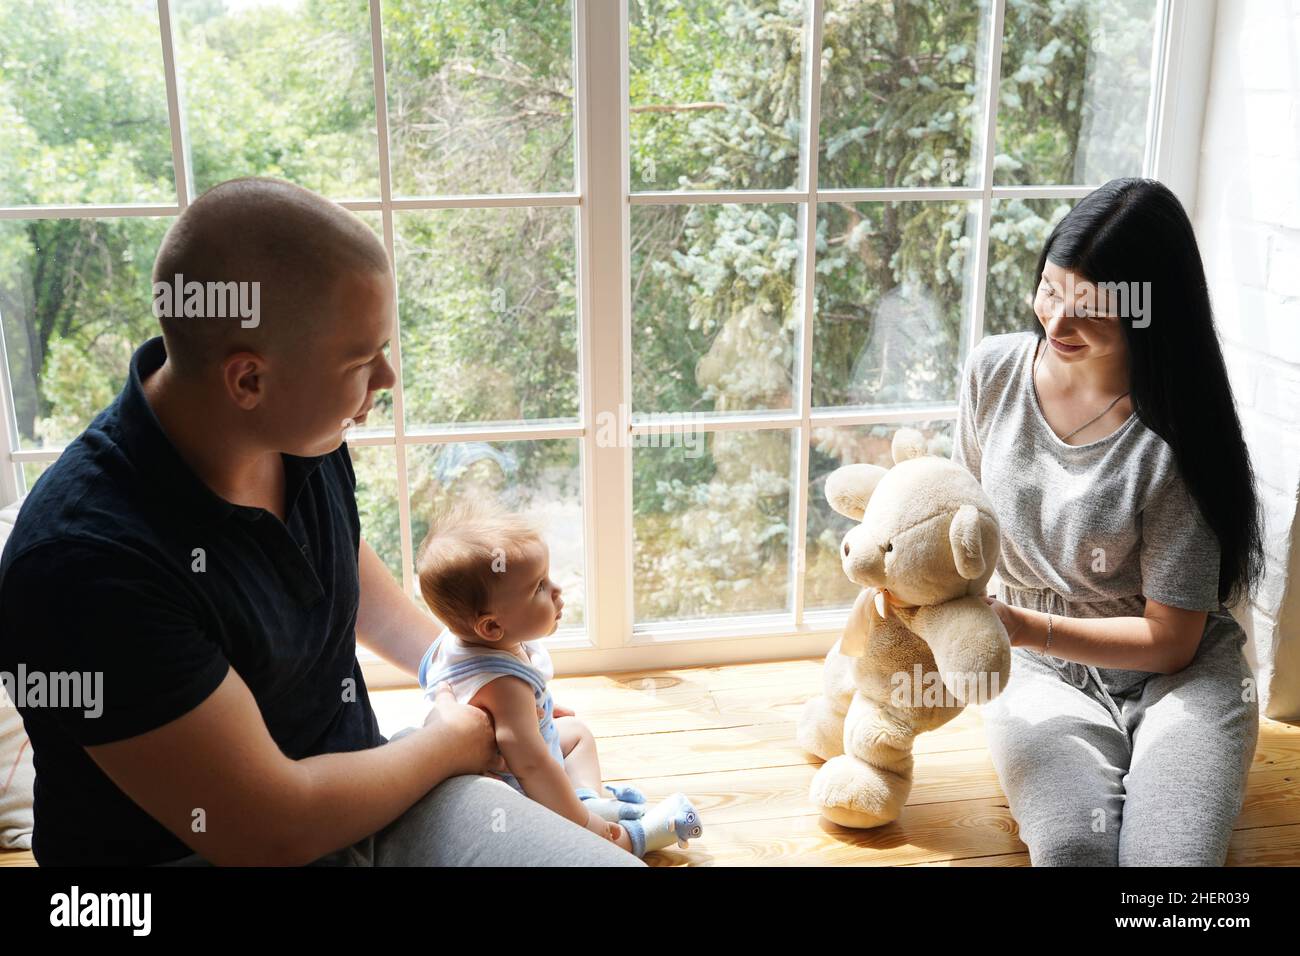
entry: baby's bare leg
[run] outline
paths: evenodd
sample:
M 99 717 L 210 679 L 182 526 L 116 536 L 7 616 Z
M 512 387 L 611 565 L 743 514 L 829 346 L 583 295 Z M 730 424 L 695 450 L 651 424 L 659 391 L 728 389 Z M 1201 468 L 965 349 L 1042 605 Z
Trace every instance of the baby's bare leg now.
M 628 852 L 634 852 L 630 836 L 626 828 L 617 823 L 607 821 L 589 809 L 585 827 L 603 838 L 612 842 Z
M 612 824 L 612 826 L 617 827 L 618 836 L 615 842 L 618 846 L 630 853 L 634 851 L 627 831 L 622 825 Z
M 564 770 L 576 787 L 585 787 L 600 794 L 602 781 L 595 739 L 589 728 L 576 717 L 565 716 L 554 720 L 559 733 L 561 750 L 564 756 Z

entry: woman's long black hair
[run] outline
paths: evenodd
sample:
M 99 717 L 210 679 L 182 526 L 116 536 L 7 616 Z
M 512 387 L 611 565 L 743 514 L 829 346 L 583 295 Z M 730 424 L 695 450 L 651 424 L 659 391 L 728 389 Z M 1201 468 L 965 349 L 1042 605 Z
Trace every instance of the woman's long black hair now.
M 1212 316 L 1203 263 L 1190 220 L 1176 195 L 1159 181 L 1143 178 L 1118 178 L 1086 195 L 1053 229 L 1044 246 L 1033 278 L 1036 286 L 1048 260 L 1091 282 L 1150 282 L 1145 327 L 1135 327 L 1131 317 L 1119 318 L 1127 343 L 1131 401 L 1140 420 L 1172 448 L 1183 481 L 1220 542 L 1219 601 L 1231 606 L 1255 588 L 1263 569 L 1262 525 L 1251 464 Z M 1046 334 L 1040 322 L 1033 329 L 1040 339 Z

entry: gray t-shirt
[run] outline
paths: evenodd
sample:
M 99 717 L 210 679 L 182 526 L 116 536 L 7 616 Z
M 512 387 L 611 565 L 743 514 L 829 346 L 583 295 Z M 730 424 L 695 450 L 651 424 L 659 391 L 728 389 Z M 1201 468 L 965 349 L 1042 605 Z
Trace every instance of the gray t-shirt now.
M 1039 338 L 1031 331 L 988 336 L 978 343 L 967 360 L 952 458 L 978 478 L 995 506 L 1001 528 L 1001 552 L 997 567 L 1003 603 L 1074 617 L 1143 616 L 1146 597 L 1177 608 L 1209 611 L 1206 628 L 1237 624 L 1218 599 L 1219 545 L 1180 476 L 1172 449 L 1134 414 L 1108 437 L 1073 447 L 1060 439 L 1046 422 L 1033 384 L 1031 366 Z M 1150 672 L 1097 668 L 1108 688 L 1122 692 Z

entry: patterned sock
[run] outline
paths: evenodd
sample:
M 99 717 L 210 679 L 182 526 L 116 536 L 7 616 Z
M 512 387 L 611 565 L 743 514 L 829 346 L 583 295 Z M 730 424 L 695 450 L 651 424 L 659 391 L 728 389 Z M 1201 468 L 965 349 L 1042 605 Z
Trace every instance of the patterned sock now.
M 616 788 L 606 785 L 606 789 L 613 794 L 613 798 L 601 797 L 594 791 L 588 788 L 576 788 L 576 793 L 584 805 L 606 821 L 613 822 L 639 818 L 645 813 L 645 797 L 637 788 L 630 786 Z
M 684 794 L 676 793 L 651 809 L 640 819 L 619 821 L 628 832 L 634 855 L 641 859 L 648 852 L 664 848 L 676 842 L 685 849 L 688 840 L 699 837 L 702 833 L 702 826 L 698 813 Z

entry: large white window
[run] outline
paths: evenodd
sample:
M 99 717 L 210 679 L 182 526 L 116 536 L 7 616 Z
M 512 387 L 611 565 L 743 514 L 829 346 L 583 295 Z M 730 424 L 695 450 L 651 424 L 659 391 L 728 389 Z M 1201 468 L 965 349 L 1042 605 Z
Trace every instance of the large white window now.
M 381 235 L 396 266 L 400 329 L 390 353 L 400 381 L 350 439 L 365 535 L 416 600 L 412 566 L 432 508 L 459 495 L 491 495 L 546 519 L 555 574 L 566 589 L 566 627 L 551 640 L 563 670 L 604 670 L 818 654 L 835 638 L 855 591 L 839 570 L 838 543 L 847 525 L 824 505 L 823 478 L 842 462 L 888 462 L 889 436 L 903 423 L 922 429 L 936 454 L 949 455 L 962 362 L 981 335 L 1031 327 L 1032 266 L 1048 232 L 1075 200 L 1114 176 L 1155 175 L 1191 203 L 1207 40 L 1213 9 L 1177 0 L 442 0 L 7 0 L 0 12 L 0 328 L 3 334 L 0 501 L 19 497 L 121 387 L 132 348 L 158 331 L 149 309 L 149 271 L 162 233 L 194 196 L 223 179 L 252 174 L 286 177 L 344 203 Z

